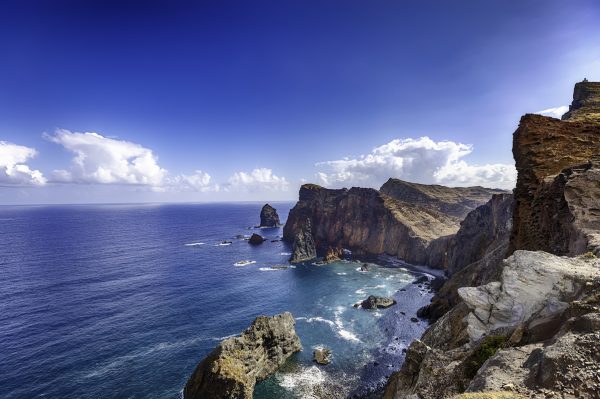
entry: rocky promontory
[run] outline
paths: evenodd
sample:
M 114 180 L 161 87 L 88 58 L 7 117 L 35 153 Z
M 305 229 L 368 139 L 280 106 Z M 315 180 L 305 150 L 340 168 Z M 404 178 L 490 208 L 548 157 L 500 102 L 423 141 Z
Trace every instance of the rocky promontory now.
M 280 367 L 288 357 L 302 349 L 300 341 L 295 331 L 295 321 L 292 315 L 287 312 L 272 317 L 262 316 L 257 317 L 250 327 L 239 336 L 225 339 L 199 364 L 186 384 L 183 393 L 185 399 L 205 399 L 209 398 L 220 399 L 252 399 L 255 384 L 263 380 Z
M 317 251 L 323 254 L 329 248 L 347 248 L 357 254 L 386 254 L 398 257 L 408 262 L 443 267 L 448 240 L 458 231 L 461 219 L 456 214 L 469 207 L 473 210 L 482 200 L 484 204 L 498 190 L 450 188 L 443 190 L 436 186 L 428 192 L 430 200 L 420 203 L 418 197 L 407 194 L 403 197 L 398 193 L 405 189 L 394 190 L 395 185 L 412 187 L 410 183 L 395 180 L 385 183 L 385 191 L 394 194 L 397 198 L 375 189 L 354 187 L 350 189 L 328 189 L 312 184 L 305 184 L 300 188 L 299 201 L 290 212 L 283 233 L 283 239 L 292 243 L 303 227 L 305 220 L 310 219 L 312 223 L 312 234 Z M 455 200 L 461 203 L 459 212 L 451 206 L 452 214 L 441 212 L 441 208 L 446 209 L 441 204 L 447 204 Z M 434 201 L 433 197 L 437 191 L 445 193 L 444 200 Z M 414 185 L 412 193 L 419 189 L 424 192 L 426 185 Z M 452 190 L 460 191 L 452 200 L 448 198 Z M 483 200 L 483 193 L 487 190 L 489 196 Z M 473 190 L 477 194 L 470 195 L 468 190 Z
M 276 227 L 280 225 L 280 220 L 278 215 L 276 209 L 267 203 L 262 207 L 260 215 L 260 227 Z

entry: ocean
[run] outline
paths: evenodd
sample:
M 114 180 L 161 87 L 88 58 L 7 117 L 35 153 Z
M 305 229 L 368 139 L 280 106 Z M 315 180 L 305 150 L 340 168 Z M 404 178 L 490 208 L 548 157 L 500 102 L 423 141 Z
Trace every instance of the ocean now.
M 305 350 L 291 357 L 277 373 L 257 385 L 254 396 L 258 399 L 289 398 L 318 398 L 325 392 L 334 397 L 356 396 L 382 385 L 387 377 L 401 366 L 404 349 L 426 329 L 425 321 L 413 322 L 417 309 L 430 301 L 429 288 L 411 283 L 424 272 L 390 258 L 350 260 L 321 266 L 309 263 L 285 269 L 271 269 L 275 266 L 287 266 L 292 247 L 280 241 L 282 228 L 256 229 L 262 204 L 254 203 L 221 204 L 21 206 L 0 206 L 0 397 L 5 398 L 181 398 L 183 386 L 199 361 L 226 337 L 241 333 L 259 314 L 272 315 L 289 310 L 297 320 L 296 329 Z M 384 310 L 370 311 L 353 308 L 353 304 L 371 294 L 394 296 L 399 304 Z M 312 360 L 312 350 L 321 345 L 333 349 L 332 364 L 318 367 Z M 269 238 L 261 246 L 251 246 L 243 238 L 255 232 Z M 293 203 L 274 203 L 283 223 Z M 360 272 L 362 262 L 369 262 L 369 272 Z M 244 260 L 256 262 L 242 266 L 235 265 Z

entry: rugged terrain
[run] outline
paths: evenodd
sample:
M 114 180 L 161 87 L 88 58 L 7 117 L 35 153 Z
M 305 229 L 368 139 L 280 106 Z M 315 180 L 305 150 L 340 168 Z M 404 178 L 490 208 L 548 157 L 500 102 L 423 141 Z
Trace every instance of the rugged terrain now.
M 409 183 L 391 178 L 380 191 L 368 188 L 328 189 L 312 184 L 304 184 L 300 190 L 298 203 L 290 212 L 284 230 L 283 239 L 289 242 L 293 242 L 298 233 L 303 229 L 307 220 L 311 220 L 312 232 L 317 252 L 324 253 L 329 247 L 336 248 L 341 247 L 349 249 L 356 254 L 386 254 L 398 257 L 412 263 L 443 267 L 446 261 L 447 242 L 459 229 L 462 214 L 484 203 L 501 190 L 486 189 L 478 187 L 466 188 L 446 188 Z
M 513 151 L 517 165 L 518 177 L 512 209 L 512 222 L 498 229 L 502 207 L 496 204 L 495 212 L 471 212 L 449 244 L 448 269 L 451 275 L 430 306 L 422 310 L 423 315 L 439 319 L 427 329 L 423 336 L 409 347 L 402 369 L 390 377 L 384 398 L 449 398 L 464 392 L 504 392 L 525 397 L 600 398 L 600 373 L 598 348 L 600 344 L 600 262 L 598 256 L 600 225 L 600 182 L 598 169 L 600 149 L 600 84 L 582 81 L 576 85 L 573 104 L 569 113 L 561 120 L 535 115 L 524 115 L 514 136 Z M 476 262 L 454 268 L 452 251 L 466 256 L 464 262 L 480 257 Z M 478 213 L 481 219 L 482 237 L 473 228 Z M 473 251 L 472 245 L 480 248 L 483 252 Z M 503 261 L 503 252 L 510 256 Z

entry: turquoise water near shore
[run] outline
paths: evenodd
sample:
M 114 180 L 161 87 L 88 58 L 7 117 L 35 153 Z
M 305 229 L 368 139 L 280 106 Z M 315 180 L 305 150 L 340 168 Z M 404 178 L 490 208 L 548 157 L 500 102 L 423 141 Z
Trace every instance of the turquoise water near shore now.
M 291 247 L 279 240 L 282 228 L 254 229 L 262 203 L 171 205 L 103 205 L 0 207 L 0 218 L 0 385 L 3 398 L 179 398 L 184 384 L 198 362 L 224 337 L 241 333 L 257 315 L 292 311 L 304 350 L 290 358 L 278 373 L 256 386 L 256 399 L 289 398 L 316 398 L 325 391 L 337 397 L 364 393 L 381 385 L 403 360 L 402 350 L 426 328 L 425 322 L 410 322 L 419 307 L 429 302 L 429 291 L 411 282 L 422 273 L 394 260 L 377 258 L 347 261 L 321 266 L 309 263 L 277 271 L 270 268 L 287 264 Z M 351 307 L 369 294 L 394 296 L 399 304 L 385 310 L 367 311 Z M 312 349 L 322 345 L 333 349 L 332 363 L 321 368 L 312 362 Z M 263 234 L 269 240 L 255 248 L 237 235 Z M 274 205 L 284 220 L 293 203 L 279 203 Z M 370 272 L 360 272 L 361 261 L 369 262 Z M 243 266 L 234 266 L 244 259 L 256 262 Z M 219 245 L 223 240 L 231 241 L 230 245 Z

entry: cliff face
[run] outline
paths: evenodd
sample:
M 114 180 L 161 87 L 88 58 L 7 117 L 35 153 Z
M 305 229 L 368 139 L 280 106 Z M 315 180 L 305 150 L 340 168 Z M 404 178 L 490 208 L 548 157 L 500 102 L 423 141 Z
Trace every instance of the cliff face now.
M 299 201 L 290 212 L 283 234 L 284 241 L 292 242 L 296 234 L 301 231 L 304 221 L 309 218 L 312 222 L 312 232 L 318 251 L 323 252 L 329 247 L 345 247 L 357 253 L 374 254 L 386 254 L 398 257 L 410 263 L 425 264 L 435 267 L 444 267 L 447 262 L 447 251 L 452 235 L 457 232 L 460 225 L 461 215 L 488 201 L 493 194 L 504 191 L 477 187 L 465 188 L 451 188 L 439 186 L 431 186 L 409 183 L 391 178 L 379 191 L 367 188 L 357 188 L 333 190 L 310 184 L 303 185 L 300 190 Z M 455 262 L 461 263 L 457 255 Z
M 292 242 L 297 232 L 301 230 L 305 220 L 310 219 L 312 223 L 312 231 L 317 249 L 323 253 L 328 247 L 342 247 L 350 249 L 356 253 L 385 254 L 396 256 L 409 262 L 420 264 L 428 263 L 428 247 L 432 241 L 455 233 L 459 225 L 458 218 L 413 204 L 397 200 L 374 189 L 356 188 L 335 190 L 322 188 L 316 185 L 308 184 L 301 186 L 298 203 L 290 212 L 283 234 L 284 241 Z
M 382 193 L 401 201 L 414 204 L 452 216 L 456 217 L 462 220 L 470 211 L 486 203 L 493 194 L 500 194 L 507 192 L 503 190 L 491 189 L 480 187 L 457 187 L 453 188 L 439 185 L 427 185 L 408 182 L 397 179 L 390 178 L 380 189 Z
M 239 336 L 226 339 L 219 344 L 197 367 L 185 386 L 183 393 L 184 399 L 228 398 L 251 399 L 256 382 L 263 380 L 281 366 L 288 357 L 302 349 L 300 341 L 295 331 L 295 321 L 292 315 L 287 312 L 273 317 L 261 316 L 257 317 L 250 327 Z
M 600 122 L 600 82 L 593 82 L 583 81 L 576 84 L 574 89 L 573 100 L 568 112 L 564 114 L 562 118 L 563 120 Z
M 589 240 L 585 231 L 589 225 L 597 226 L 598 218 L 600 214 L 597 197 L 584 199 L 585 193 L 598 193 L 598 174 L 597 161 L 590 165 L 590 160 L 600 153 L 600 118 L 595 122 L 593 116 L 599 110 L 596 106 L 600 101 L 599 83 L 583 82 L 576 85 L 576 92 L 588 90 L 595 95 L 585 95 L 585 102 L 579 98 L 574 99 L 571 113 L 566 121 L 532 114 L 523 116 L 513 138 L 513 153 L 518 173 L 517 185 L 515 191 L 514 224 L 510 245 L 510 252 L 519 249 L 542 250 L 562 255 L 576 255 L 596 248 Z M 582 184 L 587 188 L 583 191 Z

